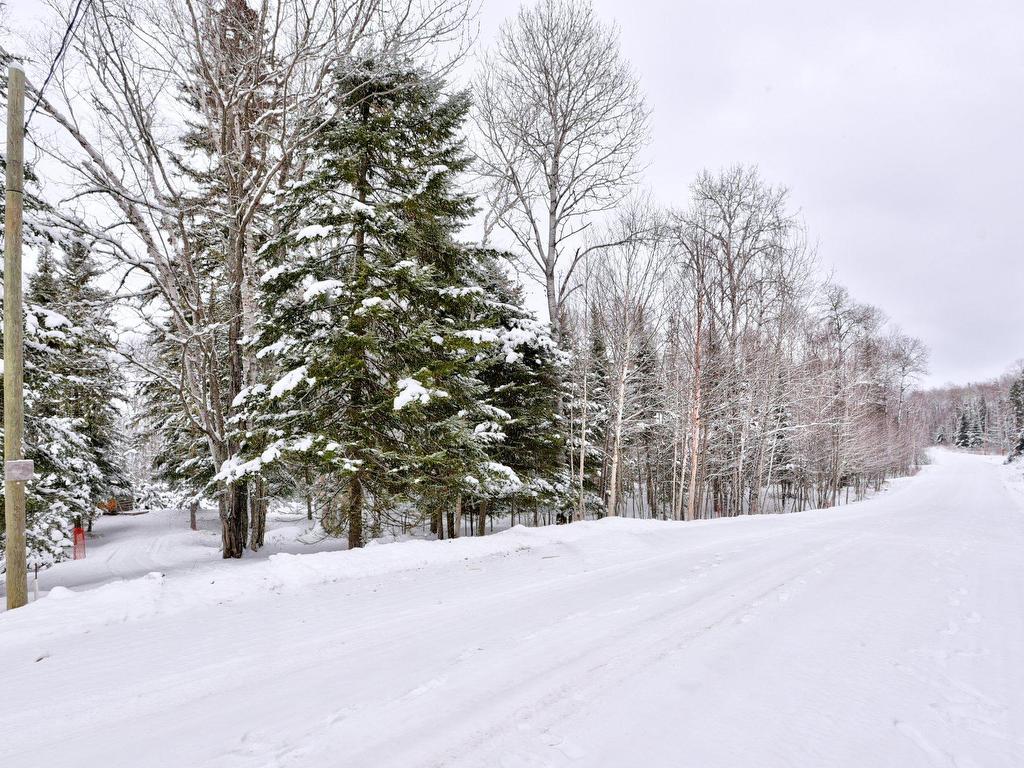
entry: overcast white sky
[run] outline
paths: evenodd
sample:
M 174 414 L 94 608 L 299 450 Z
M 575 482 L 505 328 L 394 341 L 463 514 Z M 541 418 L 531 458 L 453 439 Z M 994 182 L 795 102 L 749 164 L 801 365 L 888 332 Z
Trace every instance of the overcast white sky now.
M 598 15 L 620 26 L 623 50 L 638 72 L 653 113 L 647 185 L 663 205 L 682 205 L 691 179 L 701 170 L 740 162 L 757 164 L 768 181 L 790 187 L 793 205 L 801 210 L 823 265 L 859 299 L 881 306 L 904 330 L 922 338 L 932 350 L 930 384 L 995 377 L 1024 355 L 1024 52 L 1024 0 L 594 0 Z M 481 45 L 493 39 L 499 24 L 519 7 L 515 0 L 482 0 Z M 39 13 L 43 0 L 9 0 L 13 27 Z
M 662 204 L 683 204 L 689 182 L 700 170 L 741 162 L 758 164 L 766 180 L 790 187 L 792 203 L 801 210 L 824 265 L 861 300 L 876 304 L 907 331 L 922 338 L 932 350 L 930 383 L 975 380 L 1001 374 L 1024 350 L 1024 0 L 594 0 L 599 15 L 620 25 L 623 50 L 638 72 L 652 108 L 653 134 L 647 183 Z M 513 0 L 484 0 L 481 36 L 484 43 L 519 5 Z

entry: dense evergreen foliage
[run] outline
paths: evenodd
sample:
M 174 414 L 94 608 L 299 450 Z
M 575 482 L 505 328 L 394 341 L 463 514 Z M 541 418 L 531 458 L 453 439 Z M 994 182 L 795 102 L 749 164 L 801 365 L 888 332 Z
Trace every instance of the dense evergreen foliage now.
M 96 271 L 85 246 L 72 242 L 59 260 L 48 249 L 41 252 L 36 272 L 29 278 L 25 301 L 25 456 L 35 463 L 35 479 L 28 485 L 26 530 L 30 562 L 46 564 L 66 557 L 75 521 L 90 525 L 103 503 L 126 490 L 122 442 L 117 430 L 117 403 L 124 384 L 111 355 L 113 341 L 109 296 L 95 286 Z
M 338 80 L 332 114 L 314 117 L 325 124 L 305 160 L 309 173 L 288 193 L 279 210 L 281 234 L 263 249 L 267 270 L 262 282 L 263 319 L 256 342 L 259 359 L 272 361 L 266 380 L 242 392 L 248 428 L 242 454 L 223 468 L 225 476 L 236 481 L 247 474 L 271 475 L 276 462 L 332 478 L 341 490 L 336 506 L 352 547 L 364 543 L 364 516 L 377 528 L 398 500 L 410 499 L 443 530 L 443 513 L 471 498 L 507 497 L 528 488 L 531 497 L 552 489 L 548 457 L 558 449 L 553 417 L 554 347 L 545 326 L 518 307 L 522 299 L 498 267 L 497 254 L 459 244 L 454 237 L 473 213 L 473 200 L 454 185 L 469 163 L 459 134 L 469 105 L 467 94 L 445 95 L 442 83 L 406 65 L 364 59 Z

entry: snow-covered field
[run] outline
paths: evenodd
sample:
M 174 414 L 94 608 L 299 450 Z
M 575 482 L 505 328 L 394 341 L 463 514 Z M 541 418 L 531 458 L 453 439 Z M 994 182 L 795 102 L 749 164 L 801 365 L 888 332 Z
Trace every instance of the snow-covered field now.
M 189 571 L 221 563 L 219 518 L 216 509 L 203 509 L 198 516 L 198 531 L 190 531 L 187 510 L 166 509 L 139 515 L 102 516 L 96 521 L 94 531 L 87 537 L 87 558 L 77 561 L 66 561 L 38 573 L 38 586 L 34 582 L 34 573 L 29 575 L 30 598 L 36 588 L 44 597 L 52 587 L 65 587 L 77 590 L 97 586 L 115 581 L 140 577 L 156 570 L 166 573 Z M 345 541 L 312 532 L 304 514 L 272 510 L 268 516 L 265 548 L 255 555 L 247 551 L 246 558 L 263 559 L 279 553 L 305 553 L 345 549 Z
M 790 767 L 1008 768 L 1024 765 L 1024 489 L 1018 468 L 1001 466 L 992 458 L 936 451 L 936 463 L 870 501 L 835 510 L 685 524 L 611 520 L 446 542 L 410 542 L 346 552 L 288 555 L 223 564 L 201 547 L 188 565 L 75 592 L 60 588 L 20 611 L 0 614 L 0 648 L 6 705 L 0 715 L 0 766 L 316 766 L 378 768 L 423 766 Z M 82 585 L 131 575 L 161 558 L 123 532 L 126 555 L 119 561 L 110 535 L 106 571 L 65 582 Z M 158 525 L 130 517 L 117 525 Z

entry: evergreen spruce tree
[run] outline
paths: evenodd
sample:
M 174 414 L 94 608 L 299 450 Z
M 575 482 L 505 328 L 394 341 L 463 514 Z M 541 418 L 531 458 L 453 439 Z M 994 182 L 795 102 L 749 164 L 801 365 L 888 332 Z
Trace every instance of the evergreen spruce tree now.
M 325 126 L 305 161 L 309 173 L 280 206 L 281 234 L 263 251 L 269 269 L 262 282 L 266 320 L 258 333 L 259 358 L 273 361 L 275 374 L 240 395 L 249 429 L 241 453 L 224 474 L 229 480 L 285 462 L 337 480 L 351 547 L 362 546 L 364 515 L 369 508 L 377 518 L 396 495 L 414 499 L 442 534 L 445 516 L 468 494 L 491 494 L 496 484 L 521 482 L 513 469 L 492 456 L 516 416 L 498 405 L 488 378 L 495 375 L 496 355 L 504 354 L 507 365 L 519 358 L 523 347 L 547 348 L 536 328 L 524 329 L 525 318 L 503 311 L 505 303 L 488 295 L 496 276 L 493 256 L 458 244 L 453 237 L 474 211 L 472 199 L 454 188 L 455 178 L 469 166 L 459 133 L 468 108 L 467 94 L 444 95 L 442 83 L 406 65 L 364 59 L 339 78 L 331 116 L 318 116 Z
M 75 521 L 92 522 L 99 504 L 123 487 L 125 478 L 119 442 L 115 432 L 116 412 L 114 402 L 122 384 L 109 357 L 103 294 L 93 288 L 87 255 L 73 245 L 64 271 L 47 249 L 41 253 L 36 273 L 29 278 L 25 304 L 25 456 L 35 462 L 35 478 L 28 486 L 26 509 L 26 533 L 30 562 L 45 565 L 65 557 Z
M 771 447 L 770 451 L 773 479 L 780 485 L 780 495 L 781 511 L 785 511 L 785 506 L 802 473 L 797 461 L 797 455 L 793 443 L 792 417 L 790 405 L 780 403 L 773 410 Z
M 986 444 L 988 440 L 988 407 L 984 395 L 980 395 L 976 408 L 972 436 L 972 447 L 978 447 Z
M 646 327 L 634 352 L 633 373 L 630 383 L 629 400 L 632 404 L 633 418 L 637 421 L 631 430 L 630 441 L 636 445 L 637 461 L 641 466 L 635 468 L 634 476 L 643 475 L 643 484 L 646 497 L 643 502 L 646 506 L 646 515 L 655 516 L 657 503 L 654 474 L 655 456 L 652 450 L 658 443 L 658 415 L 662 405 L 661 381 L 659 376 L 660 364 L 655 346 L 654 331 Z
M 75 419 L 83 436 L 87 438 L 102 479 L 90 489 L 94 499 L 101 500 L 105 494 L 127 492 L 129 486 L 124 460 L 124 444 L 118 429 L 118 413 L 115 404 L 122 395 L 125 385 L 124 378 L 112 355 L 115 329 L 111 315 L 112 301 L 109 293 L 97 286 L 96 281 L 101 272 L 87 247 L 79 242 L 73 242 L 66 248 L 58 284 L 59 295 L 54 303 L 79 331 L 77 344 L 69 350 L 67 359 L 72 377 L 64 394 L 67 405 L 64 413 Z
M 1011 453 L 1010 459 L 1012 460 L 1018 458 L 1024 454 L 1024 431 L 1022 431 Z
M 561 348 L 570 350 L 569 364 L 576 369 L 572 374 L 563 377 L 564 385 L 563 408 L 581 428 L 585 424 L 585 434 L 574 433 L 568 446 L 574 464 L 569 482 L 574 498 L 572 519 L 579 519 L 581 514 L 580 496 L 582 492 L 582 514 L 585 519 L 588 511 L 594 515 L 600 515 L 604 509 L 600 495 L 601 476 L 605 452 L 605 438 L 609 411 L 608 400 L 608 360 L 607 351 L 599 325 L 593 316 L 585 315 L 580 320 L 590 324 L 585 330 L 569 320 L 563 322 L 560 333 Z M 582 485 L 581 489 L 579 460 L 581 445 L 586 440 Z
M 94 287 L 95 269 L 84 246 L 73 242 L 54 224 L 53 210 L 40 195 L 33 168 L 25 167 L 23 247 L 37 254 L 37 272 L 28 278 L 24 305 L 25 325 L 24 395 L 25 399 L 25 457 L 35 462 L 35 477 L 26 488 L 26 538 L 30 564 L 47 565 L 66 556 L 75 520 L 89 524 L 98 512 L 97 505 L 126 482 L 116 431 L 114 398 L 122 384 L 110 358 L 109 298 Z M 0 515 L 0 571 L 6 539 L 3 519 Z M 0 173 L 0 216 L 3 212 L 4 178 Z M 63 265 L 56 259 L 53 252 L 64 253 Z
M 967 434 L 966 447 L 973 448 L 982 445 L 984 438 L 984 401 L 982 397 L 980 401 L 972 399 L 970 402 L 966 413 L 967 417 Z
M 954 444 L 958 447 L 969 447 L 971 440 L 971 420 L 968 413 L 968 409 L 966 404 L 961 404 L 958 427 Z
M 587 508 L 594 514 L 600 516 L 606 512 L 605 495 L 606 491 L 605 484 L 607 476 L 607 459 L 609 451 L 608 441 L 610 437 L 608 426 L 611 411 L 610 400 L 610 383 L 611 379 L 610 362 L 606 341 L 596 317 L 592 317 L 590 354 L 591 364 L 589 388 L 592 392 L 593 412 L 589 415 L 593 425 L 592 443 L 595 449 L 591 468 L 587 473 L 591 495 L 587 502 Z
M 1017 442 L 1011 452 L 1010 459 L 1012 460 L 1024 455 L 1024 373 L 1021 373 L 1010 387 L 1009 398 L 1012 419 L 1014 428 L 1019 436 Z
M 1015 430 L 1020 431 L 1024 431 L 1024 373 L 1022 373 L 1012 382 L 1009 392 L 1009 401 L 1012 423 Z
M 564 510 L 570 503 L 569 483 L 561 459 L 565 441 L 556 417 L 562 369 L 567 361 L 552 337 L 548 325 L 523 308 L 522 288 L 511 282 L 501 267 L 502 256 L 492 251 L 477 251 L 474 255 L 478 282 L 483 291 L 481 304 L 474 319 L 481 327 L 493 329 L 494 341 L 477 351 L 473 366 L 485 388 L 476 410 L 484 419 L 473 426 L 476 437 L 483 440 L 491 478 L 471 494 L 479 500 L 495 499 L 494 511 L 531 511 L 541 505 Z

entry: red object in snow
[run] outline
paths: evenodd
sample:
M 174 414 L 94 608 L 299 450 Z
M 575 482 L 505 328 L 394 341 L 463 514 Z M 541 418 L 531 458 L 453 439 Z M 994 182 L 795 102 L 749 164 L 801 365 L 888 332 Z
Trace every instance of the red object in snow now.
M 73 533 L 73 559 L 76 560 L 84 559 L 86 556 L 85 531 L 82 527 L 75 527 Z

